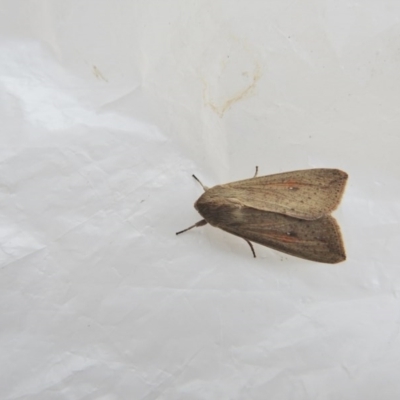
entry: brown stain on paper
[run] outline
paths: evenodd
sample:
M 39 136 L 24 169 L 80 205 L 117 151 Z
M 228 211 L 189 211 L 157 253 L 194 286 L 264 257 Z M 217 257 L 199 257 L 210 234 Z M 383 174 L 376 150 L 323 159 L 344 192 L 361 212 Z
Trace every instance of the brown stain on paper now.
M 93 65 L 92 70 L 92 71 L 94 75 L 97 79 L 102 80 L 106 82 L 108 82 L 108 81 L 101 72 L 95 65 Z
M 250 96 L 254 90 L 257 84 L 261 77 L 261 70 L 260 66 L 257 62 L 252 77 L 252 81 L 245 87 L 229 98 L 224 101 L 220 104 L 215 103 L 210 99 L 209 92 L 209 86 L 206 80 L 203 79 L 204 86 L 203 93 L 204 103 L 209 106 L 215 112 L 216 112 L 221 118 L 224 114 L 233 104 Z M 246 71 L 241 74 L 244 76 L 248 76 L 249 73 Z

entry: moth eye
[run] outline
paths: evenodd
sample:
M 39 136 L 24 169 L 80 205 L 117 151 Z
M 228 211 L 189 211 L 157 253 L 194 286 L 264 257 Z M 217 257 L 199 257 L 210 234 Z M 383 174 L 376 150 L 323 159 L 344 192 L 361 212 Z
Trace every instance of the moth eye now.
M 286 232 L 287 236 L 296 236 L 295 232 L 291 231 L 287 231 L 289 232 Z

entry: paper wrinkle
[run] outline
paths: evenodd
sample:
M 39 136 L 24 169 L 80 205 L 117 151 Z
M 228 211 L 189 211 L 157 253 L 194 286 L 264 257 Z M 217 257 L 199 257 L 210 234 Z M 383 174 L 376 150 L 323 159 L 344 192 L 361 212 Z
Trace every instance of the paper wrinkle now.
M 85 125 L 89 127 L 98 127 L 112 129 L 116 127 L 121 130 L 139 132 L 147 129 L 147 125 L 140 123 L 129 117 L 125 117 L 112 112 L 99 114 L 96 110 L 87 109 L 87 105 L 85 101 L 80 100 L 82 90 L 80 86 L 84 83 L 89 91 L 91 85 L 70 75 L 50 58 L 41 63 L 31 61 L 39 58 L 36 52 L 40 51 L 40 56 L 47 58 L 49 54 L 34 42 L 21 46 L 16 46 L 14 41 L 3 58 L 5 70 L 0 77 L 0 81 L 7 94 L 18 100 L 25 121 L 50 130 L 68 129 L 78 125 Z M 102 106 L 115 104 L 121 99 L 136 91 L 140 87 L 138 83 L 132 88 L 103 103 Z M 19 72 L 21 68 L 21 64 L 29 65 L 29 72 L 21 79 Z M 12 69 L 6 67 L 12 65 Z

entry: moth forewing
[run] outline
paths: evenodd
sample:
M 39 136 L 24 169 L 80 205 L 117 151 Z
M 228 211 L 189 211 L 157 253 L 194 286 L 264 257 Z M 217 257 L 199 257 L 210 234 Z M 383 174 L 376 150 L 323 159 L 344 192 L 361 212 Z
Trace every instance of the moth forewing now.
M 212 225 L 246 240 L 260 244 L 291 255 L 310 260 L 327 263 L 337 263 L 342 261 L 346 258 L 339 228 L 334 218 L 330 216 L 324 216 L 315 220 L 304 220 L 276 213 L 253 209 L 246 207 L 236 207 L 229 204 L 222 204 L 216 213 L 203 210 L 202 216 Z
M 248 179 L 212 187 L 202 195 L 208 199 L 218 197 L 237 204 L 261 210 L 279 213 L 303 219 L 316 219 L 333 211 L 339 204 L 345 187 L 348 176 L 345 172 L 337 169 L 308 169 L 271 175 Z

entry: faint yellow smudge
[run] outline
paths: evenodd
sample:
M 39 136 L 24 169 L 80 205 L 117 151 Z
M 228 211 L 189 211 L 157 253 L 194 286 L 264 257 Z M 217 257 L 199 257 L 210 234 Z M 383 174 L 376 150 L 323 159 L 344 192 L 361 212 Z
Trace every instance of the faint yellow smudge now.
M 209 86 L 207 82 L 203 78 L 203 96 L 205 104 L 209 106 L 215 112 L 221 117 L 233 104 L 250 96 L 257 84 L 261 77 L 261 71 L 260 64 L 256 63 L 251 82 L 245 87 L 241 90 L 220 104 L 217 104 L 210 99 L 209 92 Z M 244 77 L 248 75 L 248 72 L 243 72 Z
M 94 76 L 98 79 L 102 80 L 106 82 L 108 82 L 108 81 L 101 72 L 94 64 L 92 68 Z

